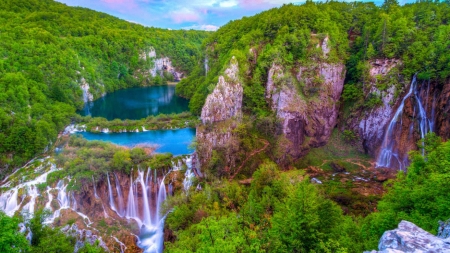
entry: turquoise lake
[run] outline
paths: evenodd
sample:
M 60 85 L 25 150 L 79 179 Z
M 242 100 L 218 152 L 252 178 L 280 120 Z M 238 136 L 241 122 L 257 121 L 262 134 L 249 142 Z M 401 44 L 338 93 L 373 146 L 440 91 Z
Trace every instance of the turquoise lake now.
M 156 153 L 171 153 L 176 156 L 186 154 L 191 154 L 194 150 L 189 148 L 189 146 L 192 142 L 197 131 L 193 128 L 184 128 L 186 129 L 166 130 L 154 130 L 143 132 L 117 133 L 102 133 L 80 132 L 76 133 L 81 135 L 88 140 L 96 140 L 114 143 L 115 144 L 128 147 L 132 147 L 140 145 L 149 146 L 157 146 Z
M 163 86 L 154 86 L 131 88 L 116 91 L 112 93 L 109 93 L 103 97 L 91 102 L 86 103 L 82 111 L 78 112 L 84 116 L 90 115 L 93 117 L 103 117 L 109 120 L 120 119 L 128 119 L 133 120 L 145 118 L 151 115 L 178 113 L 188 111 L 188 100 L 175 95 L 175 85 L 165 85 Z

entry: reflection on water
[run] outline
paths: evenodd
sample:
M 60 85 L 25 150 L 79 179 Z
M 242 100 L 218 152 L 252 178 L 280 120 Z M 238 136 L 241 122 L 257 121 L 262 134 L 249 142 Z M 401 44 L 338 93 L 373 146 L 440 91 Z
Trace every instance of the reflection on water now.
M 164 86 L 156 86 L 132 88 L 117 91 L 109 94 L 93 102 L 86 102 L 83 110 L 79 112 L 82 116 L 90 115 L 94 117 L 103 117 L 109 120 L 118 119 L 141 119 L 151 115 L 178 113 L 188 111 L 188 100 L 177 96 L 175 96 L 175 86 L 171 85 Z

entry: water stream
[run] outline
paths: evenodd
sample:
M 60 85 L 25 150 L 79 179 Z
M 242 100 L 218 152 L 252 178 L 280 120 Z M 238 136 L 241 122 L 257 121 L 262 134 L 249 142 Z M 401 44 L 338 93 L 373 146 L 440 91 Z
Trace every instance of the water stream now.
M 431 117 L 428 118 L 426 108 L 428 107 L 429 93 L 429 81 L 428 83 L 425 98 L 426 103 L 424 108 L 420 93 L 425 86 L 424 82 L 419 90 L 418 88 L 416 75 L 414 75 L 407 94 L 403 98 L 386 130 L 377 161 L 377 167 L 397 168 L 400 170 L 405 170 L 408 163 L 408 158 L 406 154 L 401 154 L 398 149 L 399 143 L 396 143 L 396 136 L 400 136 L 403 124 L 402 118 L 404 109 L 405 102 L 412 96 L 414 96 L 415 105 L 414 103 L 413 123 L 409 127 L 409 133 L 408 137 L 411 138 L 416 120 L 419 127 L 420 138 L 424 138 L 427 133 L 433 131 L 434 117 L 434 109 L 435 101 L 433 98 L 433 107 Z

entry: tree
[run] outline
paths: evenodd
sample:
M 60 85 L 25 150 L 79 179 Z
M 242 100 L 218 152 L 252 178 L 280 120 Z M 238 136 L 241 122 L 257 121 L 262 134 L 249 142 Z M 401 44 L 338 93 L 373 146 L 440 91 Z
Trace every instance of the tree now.
M 28 252 L 30 247 L 28 242 L 25 237 L 24 234 L 19 231 L 19 221 L 17 218 L 13 218 L 9 217 L 4 213 L 0 210 L 0 252 L 11 253 Z

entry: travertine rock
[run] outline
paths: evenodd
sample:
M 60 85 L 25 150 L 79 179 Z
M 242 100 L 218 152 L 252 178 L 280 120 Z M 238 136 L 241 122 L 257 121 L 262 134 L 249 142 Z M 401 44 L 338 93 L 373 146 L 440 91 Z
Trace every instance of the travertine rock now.
M 220 76 L 219 81 L 212 93 L 207 98 L 201 113 L 201 117 L 203 124 L 217 122 L 232 118 L 233 117 L 240 117 L 242 113 L 241 107 L 242 109 L 243 88 L 238 79 L 238 74 L 239 70 L 237 61 L 233 58 L 229 67 L 225 71 L 225 76 Z

